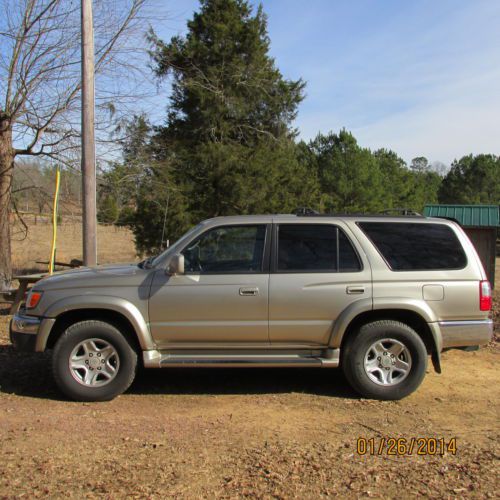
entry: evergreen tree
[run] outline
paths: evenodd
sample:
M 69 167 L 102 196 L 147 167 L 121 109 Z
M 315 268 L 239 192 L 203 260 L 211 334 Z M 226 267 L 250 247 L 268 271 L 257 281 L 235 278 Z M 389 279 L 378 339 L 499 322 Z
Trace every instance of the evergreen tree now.
M 260 6 L 254 15 L 248 2 L 243 0 L 202 0 L 200 10 L 189 23 L 186 37 L 175 37 L 167 44 L 151 33 L 152 53 L 158 77 L 173 76 L 173 85 L 166 125 L 159 128 L 152 142 L 155 157 L 165 161 L 176 184 L 181 184 L 192 222 L 208 217 L 222 215 L 291 211 L 299 204 L 313 204 L 318 191 L 315 172 L 308 170 L 308 164 L 300 160 L 294 140 L 296 133 L 291 125 L 303 96 L 304 82 L 287 80 L 283 77 L 270 56 L 265 13 Z
M 319 134 L 310 145 L 311 150 L 316 156 L 318 175 L 322 193 L 321 204 L 321 211 L 330 212 L 375 212 L 384 208 L 384 200 L 382 184 L 382 178 L 379 165 L 369 149 L 361 148 L 351 133 L 342 129 L 337 135 L 331 132 L 327 135 Z
M 373 153 L 379 164 L 382 176 L 383 188 L 383 195 L 386 208 L 394 208 L 409 209 L 414 211 L 421 212 L 426 204 L 437 202 L 437 193 L 442 179 L 440 175 L 431 169 L 427 160 L 424 156 L 413 159 L 409 170 L 406 166 L 405 162 L 392 151 L 381 149 Z
M 408 207 L 418 212 L 422 212 L 426 204 L 433 204 L 438 202 L 438 191 L 442 181 L 441 176 L 436 173 L 429 170 L 430 171 L 422 171 L 412 172 L 408 184 L 409 189 L 408 189 L 406 198 L 403 203 L 403 206 Z
M 101 200 L 99 204 L 97 216 L 97 220 L 101 223 L 113 224 L 113 223 L 117 222 L 119 215 L 119 210 L 118 205 L 115 198 L 109 195 L 107 195 Z
M 410 208 L 414 208 L 408 206 L 408 201 L 413 185 L 413 177 L 405 163 L 395 152 L 384 149 L 380 149 L 372 153 L 378 163 L 381 177 L 384 205 L 385 209 Z
M 464 156 L 459 160 L 454 162 L 450 171 L 445 177 L 439 190 L 439 203 L 487 204 L 500 204 L 500 157 L 493 155 L 481 154 L 476 156 L 472 155 Z

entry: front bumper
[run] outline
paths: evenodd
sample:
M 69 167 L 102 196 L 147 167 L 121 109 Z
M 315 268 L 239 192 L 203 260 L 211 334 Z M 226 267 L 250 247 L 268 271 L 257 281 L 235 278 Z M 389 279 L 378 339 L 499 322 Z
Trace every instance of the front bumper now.
M 442 340 L 442 348 L 448 348 L 486 345 L 491 340 L 493 333 L 493 322 L 490 318 L 486 320 L 458 321 L 443 321 L 439 322 Z
M 41 323 L 41 318 L 27 316 L 21 313 L 17 313 L 12 319 L 10 323 L 10 339 L 15 348 L 20 351 L 25 351 L 32 352 L 36 351 L 37 337 Z

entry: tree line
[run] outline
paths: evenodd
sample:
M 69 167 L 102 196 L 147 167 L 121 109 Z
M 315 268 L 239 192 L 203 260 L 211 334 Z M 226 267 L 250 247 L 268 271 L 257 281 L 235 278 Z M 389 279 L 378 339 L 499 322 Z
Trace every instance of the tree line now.
M 199 10 L 188 23 L 187 34 L 165 42 L 150 31 L 151 56 L 156 77 L 160 80 L 168 77 L 172 83 L 172 92 L 165 105 L 167 113 L 164 125 L 151 125 L 145 115 L 138 114 L 128 121 L 123 148 L 123 161 L 116 162 L 104 176 L 99 198 L 99 216 L 102 221 L 129 225 L 134 230 L 138 253 L 154 253 L 164 249 L 167 240 L 174 240 L 192 225 L 206 218 L 223 215 L 269 213 L 291 213 L 298 207 L 308 207 L 323 212 L 374 212 L 402 208 L 420 212 L 426 203 L 498 203 L 500 199 L 500 159 L 493 155 L 467 156 L 455 161 L 445 176 L 441 165 L 437 170 L 423 157 L 415 158 L 408 166 L 395 152 L 385 149 L 373 151 L 360 145 L 348 130 L 321 134 L 309 142 L 300 141 L 292 124 L 304 95 L 305 81 L 285 79 L 270 56 L 266 17 L 261 6 L 254 13 L 248 2 L 243 0 L 202 0 Z

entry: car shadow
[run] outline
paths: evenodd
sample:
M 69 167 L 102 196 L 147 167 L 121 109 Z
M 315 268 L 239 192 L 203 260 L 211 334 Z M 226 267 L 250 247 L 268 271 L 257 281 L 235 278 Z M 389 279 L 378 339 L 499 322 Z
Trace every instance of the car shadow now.
M 0 393 L 9 394 L 46 399 L 64 399 L 58 390 L 51 373 L 51 360 L 50 353 L 30 353 L 18 352 L 11 345 L 0 344 Z
M 357 399 L 360 397 L 350 388 L 340 369 L 299 368 L 170 368 L 168 369 L 139 369 L 135 381 L 126 393 L 138 395 L 252 395 L 302 393 L 332 397 Z M 10 345 L 2 344 L 0 348 L 0 393 L 15 394 L 21 396 L 45 399 L 64 400 L 53 379 L 51 371 L 51 353 L 35 354 L 18 352 Z
M 324 396 L 346 398 L 359 398 L 357 394 L 350 388 L 341 370 L 337 369 L 305 368 L 168 368 L 162 369 L 141 370 L 128 392 L 135 394 L 176 394 L 205 395 L 253 395 L 299 393 L 305 393 Z

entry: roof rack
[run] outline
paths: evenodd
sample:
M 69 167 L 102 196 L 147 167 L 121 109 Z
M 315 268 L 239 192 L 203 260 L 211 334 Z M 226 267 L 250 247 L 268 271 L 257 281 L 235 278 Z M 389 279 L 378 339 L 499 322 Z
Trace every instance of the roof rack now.
M 309 207 L 299 207 L 293 211 L 293 214 L 299 217 L 331 217 L 335 216 L 350 217 L 357 217 L 361 216 L 368 217 L 379 217 L 383 216 L 388 217 L 425 217 L 418 212 L 405 208 L 386 209 L 378 213 L 321 213 Z
M 381 214 L 385 215 L 389 215 L 393 214 L 409 216 L 422 216 L 421 214 L 411 209 L 407 208 L 390 208 L 382 211 Z
M 293 213 L 295 215 L 300 216 L 304 216 L 321 215 L 320 213 L 313 209 L 308 207 L 300 207 L 296 209 L 295 209 Z

